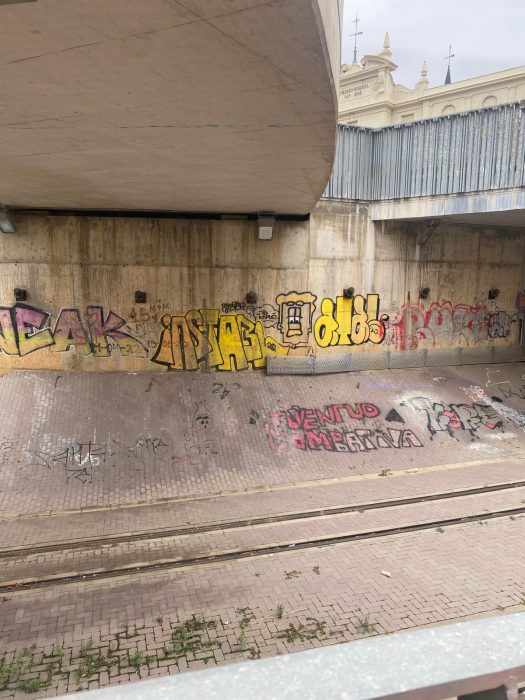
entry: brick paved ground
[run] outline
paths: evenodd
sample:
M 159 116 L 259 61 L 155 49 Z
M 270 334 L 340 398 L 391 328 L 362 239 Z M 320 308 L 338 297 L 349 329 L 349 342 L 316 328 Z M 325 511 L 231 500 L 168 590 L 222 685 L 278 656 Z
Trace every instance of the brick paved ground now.
M 55 373 L 16 373 L 0 378 L 0 552 L 0 581 L 210 554 L 227 550 L 423 523 L 523 507 L 524 487 L 307 520 L 278 521 L 284 513 L 429 495 L 525 480 L 523 456 L 523 368 L 518 365 L 361 373 L 339 376 L 277 378 L 261 374 L 211 375 L 62 375 Z M 517 609 L 525 603 L 524 520 L 521 513 L 485 521 L 441 527 L 386 537 L 244 559 L 29 590 L 12 590 L 0 595 L 0 682 L 0 697 L 25 697 L 29 690 L 40 696 L 230 661 L 279 653 L 473 615 Z M 162 537 L 164 530 L 269 516 L 277 517 L 276 523 Z M 66 543 L 133 533 L 145 534 L 148 539 L 68 549 Z M 61 550 L 22 556 L 8 549 L 65 543 Z
M 85 574 L 103 569 L 132 567 L 138 563 L 145 564 L 164 563 L 168 561 L 184 561 L 190 558 L 217 555 L 275 544 L 296 546 L 304 542 L 360 533 L 366 533 L 418 524 L 432 524 L 438 521 L 517 509 L 525 503 L 525 487 L 511 490 L 469 496 L 443 501 L 433 501 L 374 510 L 356 511 L 335 515 L 238 527 L 172 536 L 157 537 L 74 548 L 69 550 L 63 546 L 56 551 L 13 556 L 3 559 L 0 583 L 12 584 L 19 581 L 81 572 Z
M 211 664 L 294 651 L 319 644 L 340 642 L 478 614 L 525 608 L 525 563 L 523 559 L 524 520 L 503 519 L 482 525 L 472 524 L 360 542 L 332 547 L 247 560 L 93 584 L 77 584 L 38 592 L 14 594 L 1 604 L 2 637 L 11 657 L 36 643 L 26 656 L 35 663 L 25 677 L 34 676 L 40 667 L 42 679 L 51 658 L 39 658 L 58 649 L 50 694 L 110 682 L 125 682 L 150 675 L 199 668 Z M 23 697 L 8 689 L 0 697 Z M 205 622 L 203 627 L 191 623 L 192 615 Z M 82 651 L 91 639 L 92 650 Z M 284 613 L 279 619 L 278 605 Z
M 503 399 L 506 410 L 519 410 L 525 403 L 521 397 L 522 369 L 514 365 L 501 365 L 497 368 L 469 367 L 376 372 L 314 377 L 268 377 L 260 373 L 155 375 L 16 373 L 1 377 L 0 448 L 1 512 L 14 514 L 136 502 L 193 494 L 214 493 L 258 486 L 396 469 L 505 456 L 521 452 L 521 430 L 506 422 L 504 430 L 488 428 L 482 424 L 471 432 L 465 427 L 431 436 L 427 428 L 427 413 L 415 407 L 418 398 L 440 403 L 473 404 L 472 388 L 481 387 L 488 397 L 502 398 L 507 387 L 518 395 Z M 264 427 L 275 421 L 274 413 L 294 406 L 323 409 L 327 404 L 360 404 L 374 404 L 381 412 L 376 416 L 353 419 L 342 409 L 342 421 L 327 428 L 347 430 L 355 441 L 354 430 L 411 430 L 424 447 L 416 447 L 406 438 L 403 447 L 370 449 L 370 441 L 354 452 L 302 451 L 291 443 L 306 431 L 292 429 L 284 422 L 269 431 Z M 510 383 L 485 387 L 487 381 L 505 381 Z

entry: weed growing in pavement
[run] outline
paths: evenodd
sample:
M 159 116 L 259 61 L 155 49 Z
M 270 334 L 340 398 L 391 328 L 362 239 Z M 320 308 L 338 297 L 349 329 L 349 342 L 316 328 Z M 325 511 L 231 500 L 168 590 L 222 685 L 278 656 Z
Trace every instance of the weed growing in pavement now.
M 301 572 L 300 572 L 296 570 L 291 570 L 293 571 L 284 571 L 285 579 L 299 578 Z
M 147 658 L 142 652 L 137 649 L 133 654 L 129 656 L 130 665 L 134 666 L 137 670 L 144 664 L 147 662 Z
M 6 653 L 0 654 L 0 691 L 15 688 L 29 694 L 47 689 L 50 685 L 54 675 L 58 672 L 60 667 L 58 662 L 51 662 L 47 664 L 43 672 L 39 669 L 39 673 L 35 676 L 30 675 L 34 673 L 33 668 L 43 666 L 44 654 L 34 655 L 31 649 L 24 648 L 19 654 L 15 654 L 11 660 L 8 659 Z
M 440 527 L 436 528 L 436 531 L 440 533 L 444 533 L 445 532 L 444 528 Z
M 158 615 L 156 619 L 157 624 L 162 625 L 164 619 L 162 615 Z
M 206 625 L 204 618 L 202 615 L 194 613 L 186 622 L 187 627 L 192 631 L 199 631 L 204 629 Z
M 75 676 L 77 683 L 84 678 L 88 678 L 98 673 L 103 668 L 109 668 L 119 661 L 115 659 L 102 656 L 98 651 L 94 653 L 85 653 L 83 656 L 83 661 L 80 663 L 75 672 Z
M 48 673 L 44 679 L 40 676 L 34 677 L 30 679 L 24 679 L 20 681 L 17 687 L 24 692 L 28 694 L 35 693 L 48 688 L 51 682 L 52 674 Z
M 248 648 L 248 642 L 246 636 L 245 631 L 250 622 L 255 619 L 255 615 L 250 607 L 236 608 L 236 613 L 241 616 L 239 621 L 240 633 L 237 639 L 237 644 L 241 652 L 248 650 L 250 653 L 250 659 L 254 659 L 259 658 L 260 654 L 259 650 L 254 647 Z
M 320 567 L 317 565 L 313 567 L 312 570 L 315 574 L 320 575 Z
M 285 639 L 289 643 L 293 643 L 297 641 L 301 641 L 310 640 L 316 638 L 326 637 L 327 633 L 325 628 L 327 624 L 314 618 L 308 616 L 306 619 L 307 624 L 305 626 L 301 623 L 297 626 L 292 623 L 280 634 L 278 636 Z
M 123 634 L 126 639 L 132 638 L 133 637 L 138 636 L 137 625 L 130 625 L 127 615 L 123 621 L 124 632 Z
M 115 665 L 134 666 L 136 670 L 155 661 L 186 655 L 187 653 L 217 647 L 219 643 L 208 638 L 207 630 L 215 628 L 216 622 L 205 620 L 202 615 L 194 614 L 173 629 L 171 642 L 160 653 L 149 656 L 137 648 L 133 653 L 120 648 L 120 641 L 138 635 L 139 631 L 136 625 L 130 625 L 126 618 L 122 630 L 116 633 L 109 642 L 107 655 L 102 649 L 96 647 L 91 638 L 82 640 L 76 655 L 69 649 L 65 650 L 59 643 L 55 643 L 50 654 L 36 653 L 36 644 L 17 653 L 0 652 L 0 691 L 17 689 L 27 693 L 35 693 L 48 689 L 53 681 L 69 678 L 69 667 L 73 671 L 78 690 L 84 690 L 88 687 L 82 681 L 89 681 L 103 670 L 107 671 Z M 238 610 L 243 616 L 241 622 L 243 629 L 254 616 L 249 607 Z M 67 673 L 62 667 L 64 656 L 67 660 Z M 215 657 L 206 656 L 205 663 Z
M 82 657 L 86 657 L 92 649 L 92 640 L 91 638 L 89 639 L 81 642 L 81 644 L 79 654 Z
M 241 631 L 237 639 L 237 644 L 239 648 L 241 651 L 245 651 L 247 647 L 247 642 L 245 633 L 244 628 L 241 628 Z
M 31 663 L 24 659 L 25 651 L 25 650 L 17 657 L 10 661 L 6 657 L 5 652 L 0 658 L 0 691 L 6 690 L 8 687 L 10 682 L 17 682 L 23 670 L 29 670 L 31 666 Z
M 206 620 L 202 614 L 194 613 L 187 619 L 172 624 L 171 638 L 164 648 L 154 652 L 151 656 L 137 647 L 128 651 L 128 644 L 123 641 L 143 633 L 143 629 L 131 623 L 126 619 L 121 629 L 102 642 L 91 638 L 82 640 L 76 649 L 64 648 L 57 642 L 44 654 L 36 650 L 36 645 L 17 653 L 0 651 L 0 690 L 19 690 L 29 693 L 42 692 L 55 685 L 59 679 L 69 679 L 72 673 L 78 690 L 86 690 L 89 682 L 101 683 L 101 671 L 108 673 L 115 665 L 118 669 L 130 666 L 138 671 L 145 666 L 146 672 L 152 662 L 186 657 L 190 663 L 198 657 L 206 664 L 215 659 L 212 649 L 221 647 L 220 639 L 210 639 L 211 630 L 218 626 L 214 620 Z M 258 645 L 251 641 L 248 629 L 257 617 L 250 607 L 236 608 L 238 633 L 235 651 L 242 652 L 245 659 L 256 659 L 260 657 Z M 302 623 L 289 625 L 279 636 L 290 642 L 327 638 L 325 623 L 313 618 L 306 618 Z M 276 619 L 282 619 L 285 614 L 285 605 L 279 602 L 275 610 Z M 301 572 L 295 570 L 285 573 L 286 578 L 297 578 Z M 159 615 L 156 623 L 164 623 L 163 615 Z
M 63 658 L 65 652 L 62 646 L 57 643 L 55 643 L 53 647 L 52 654 L 53 657 L 56 657 Z
M 126 625 L 125 632 L 125 636 L 127 639 L 132 638 L 138 636 L 138 633 L 136 625 Z
M 178 657 L 183 656 L 190 652 L 194 652 L 206 647 L 210 648 L 216 643 L 201 639 L 206 629 L 213 628 L 217 625 L 214 621 L 206 621 L 202 615 L 193 614 L 191 617 L 181 624 L 174 628 L 172 635 L 171 646 L 173 651 L 171 652 L 164 650 L 166 658 L 169 658 L 168 654 L 173 653 Z
M 172 657 L 173 651 L 169 648 L 165 646 L 160 652 L 158 655 L 158 660 L 160 661 L 164 661 L 169 659 Z
M 171 645 L 174 653 L 178 656 L 185 656 L 187 653 L 196 651 L 201 648 L 201 641 L 200 636 L 190 631 L 184 624 L 175 628 L 172 635 Z
M 358 625 L 357 623 L 356 629 L 360 634 L 364 634 L 369 635 L 377 633 L 376 623 L 371 623 L 369 614 L 367 613 L 362 619 L 358 617 L 357 619 Z
M 255 616 L 252 610 L 248 607 L 243 607 L 245 608 L 240 608 L 236 609 L 236 613 L 241 616 L 239 623 L 242 630 L 249 624 L 251 620 L 255 619 Z
M 381 477 L 385 477 L 393 475 L 392 474 L 391 470 L 387 468 L 386 468 L 382 470 L 377 474 Z

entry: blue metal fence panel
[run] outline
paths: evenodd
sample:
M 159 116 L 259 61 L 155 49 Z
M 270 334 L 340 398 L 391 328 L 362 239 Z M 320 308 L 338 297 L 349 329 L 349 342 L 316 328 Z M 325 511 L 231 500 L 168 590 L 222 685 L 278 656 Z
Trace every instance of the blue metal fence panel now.
M 338 199 L 371 201 L 412 197 L 470 193 L 494 190 L 525 187 L 525 110 L 518 102 L 426 120 L 376 129 L 339 124 L 338 142 L 333 172 L 324 196 Z

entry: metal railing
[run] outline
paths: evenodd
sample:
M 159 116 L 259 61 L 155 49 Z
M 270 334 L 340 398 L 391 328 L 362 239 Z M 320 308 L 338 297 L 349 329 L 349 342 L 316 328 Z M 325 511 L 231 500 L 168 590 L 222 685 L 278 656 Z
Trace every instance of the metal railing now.
M 337 199 L 377 201 L 387 199 L 482 192 L 525 187 L 525 110 L 521 103 L 512 103 L 415 122 L 375 129 L 340 124 L 334 167 L 324 197 Z
M 85 694 L 91 700 L 235 700 L 309 700 L 340 698 L 355 700 L 387 699 L 392 700 L 442 700 L 458 697 L 462 700 L 517 699 L 525 679 L 525 613 L 514 613 L 356 641 L 260 660 L 228 665 L 217 668 L 111 687 Z

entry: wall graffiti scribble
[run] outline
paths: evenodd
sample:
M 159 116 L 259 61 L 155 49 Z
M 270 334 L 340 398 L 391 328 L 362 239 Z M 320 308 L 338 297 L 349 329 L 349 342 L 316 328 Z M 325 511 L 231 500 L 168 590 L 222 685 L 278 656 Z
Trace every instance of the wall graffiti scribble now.
M 482 301 L 471 304 L 454 304 L 450 301 L 445 300 L 433 303 L 427 308 L 421 303 L 402 306 L 398 314 L 390 318 L 387 328 L 387 345 L 392 345 L 401 350 L 433 347 L 438 345 L 449 346 L 462 344 L 475 345 L 492 339 L 507 338 L 511 333 L 513 324 L 519 321 L 522 315 L 518 313 L 511 314 L 496 308 L 490 308 Z
M 194 430 L 186 435 L 187 444 L 182 446 L 182 452 L 171 445 L 169 439 L 156 436 L 139 436 L 133 443 L 123 442 L 113 437 L 104 442 L 86 441 L 63 442 L 59 439 L 60 446 L 55 448 L 49 447 L 45 448 L 13 443 L 0 443 L 0 462 L 5 461 L 11 453 L 24 455 L 29 467 L 44 468 L 53 471 L 57 470 L 65 476 L 66 484 L 92 484 L 102 476 L 102 470 L 113 470 L 118 468 L 126 470 L 140 470 L 155 469 L 159 467 L 170 469 L 177 464 L 186 463 L 193 467 L 203 465 L 208 455 L 217 454 L 215 439 L 198 439 L 192 442 L 191 438 L 208 427 L 209 416 L 199 408 L 194 417 Z
M 502 419 L 491 406 L 484 403 L 462 404 L 444 404 L 430 401 L 427 397 L 416 397 L 411 400 L 412 407 L 426 414 L 428 430 L 432 439 L 437 433 L 446 432 L 453 438 L 455 431 L 467 431 L 473 439 L 478 437 L 476 433 L 478 429 L 483 426 L 490 430 L 503 427 Z
M 82 483 L 92 483 L 93 479 L 93 469 L 104 464 L 110 455 L 107 444 L 99 445 L 89 442 L 87 443 L 76 443 L 67 447 L 61 452 L 54 455 L 50 458 L 52 462 L 59 464 L 63 467 L 67 483 L 72 479 L 76 479 Z
M 502 401 L 489 397 L 481 387 L 477 386 L 463 387 L 463 389 L 468 397 L 473 401 L 482 402 L 488 406 L 500 420 L 505 420 L 514 427 L 520 429 L 525 429 L 525 412 L 503 405 Z
M 367 452 L 381 448 L 385 449 L 394 448 L 422 447 L 422 443 L 413 431 L 409 429 L 384 428 L 382 424 L 374 424 L 373 428 L 358 427 L 352 426 L 352 421 L 364 422 L 379 415 L 381 410 L 373 403 L 337 403 L 320 408 L 301 408 L 297 406 L 275 411 L 267 416 L 266 427 L 268 441 L 271 448 L 278 453 L 288 450 L 290 447 L 301 450 L 340 452 Z
M 199 402 L 194 410 L 190 428 L 184 433 L 185 443 L 185 448 L 187 455 L 193 458 L 204 457 L 218 454 L 218 442 L 213 432 L 214 419 L 209 409 L 203 401 Z

